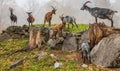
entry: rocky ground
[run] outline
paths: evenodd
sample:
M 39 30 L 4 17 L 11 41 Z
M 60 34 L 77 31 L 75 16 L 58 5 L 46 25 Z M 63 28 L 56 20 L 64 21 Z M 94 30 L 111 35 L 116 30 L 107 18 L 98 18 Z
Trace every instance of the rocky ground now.
M 86 36 L 88 31 L 82 31 L 84 32 L 77 31 L 77 33 L 64 32 L 64 37 L 60 37 L 54 40 L 53 39 L 49 39 L 47 45 L 43 45 L 39 47 L 32 50 L 20 52 L 10 55 L 8 54 L 11 52 L 15 52 L 13 51 L 19 50 L 25 47 L 29 43 L 28 34 L 28 30 L 20 30 L 19 31 L 19 33 L 15 33 L 18 30 L 14 30 L 14 33 L 11 33 L 10 32 L 10 26 L 9 28 L 9 32 L 5 31 L 4 30 L 0 37 L 3 37 L 3 35 L 8 36 L 10 37 L 9 38 L 5 38 L 0 41 L 0 70 L 5 71 L 3 70 L 20 71 L 27 71 L 25 70 L 34 71 L 54 71 L 58 70 L 56 71 L 118 71 L 120 70 L 119 68 L 105 68 L 103 67 L 108 67 L 111 65 L 115 66 L 118 65 L 119 67 L 119 34 L 115 35 L 114 34 L 101 40 L 99 44 L 95 46 L 91 53 L 92 57 L 92 63 L 94 64 L 83 64 L 81 57 L 81 51 L 79 51 L 81 43 L 87 40 Z M 13 35 L 19 35 L 19 37 L 17 36 L 16 38 L 15 36 L 11 37 L 10 36 L 11 35 L 15 34 Z M 22 28 L 24 27 L 18 27 L 20 28 L 18 29 Z M 54 43 L 55 41 L 55 44 L 51 44 Z M 22 32 L 22 35 L 19 34 L 21 34 Z M 12 38 L 15 37 L 14 39 Z M 81 26 L 80 24 L 79 26 Z M 113 42 L 113 46 L 112 44 Z M 24 32 L 25 31 L 27 32 Z M 6 34 L 8 35 L 5 35 Z M 114 51 L 111 51 L 112 50 Z M 112 62 L 114 63 L 111 63 Z

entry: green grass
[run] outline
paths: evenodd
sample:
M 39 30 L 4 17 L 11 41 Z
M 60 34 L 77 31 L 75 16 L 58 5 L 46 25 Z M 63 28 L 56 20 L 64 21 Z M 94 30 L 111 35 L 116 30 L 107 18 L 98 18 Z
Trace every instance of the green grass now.
M 87 30 L 88 28 L 88 24 L 78 24 L 78 28 L 74 25 L 73 29 L 71 24 L 69 29 L 68 30 L 68 25 L 66 25 L 66 29 L 65 30 L 75 33 Z
M 75 24 L 74 26 L 73 29 L 71 23 L 68 30 L 68 24 L 66 24 L 66 26 L 64 30 L 67 31 L 69 31 L 75 33 L 82 31 L 84 31 L 88 29 L 88 24 L 78 24 L 78 29 Z M 35 26 L 42 26 L 44 24 L 35 24 Z M 52 26 L 56 25 L 57 24 L 52 24 Z M 48 24 L 44 25 L 47 26 L 48 26 Z
M 51 50 L 47 51 L 48 55 L 45 56 L 37 61 L 36 62 L 34 58 L 38 53 L 39 55 L 40 51 L 45 51 L 46 47 L 41 47 L 41 49 L 36 49 L 32 51 L 24 52 L 17 53 L 13 55 L 10 56 L 2 55 L 1 54 L 5 54 L 11 52 L 22 48 L 26 46 L 28 42 L 28 39 L 20 39 L 22 40 L 14 39 L 15 40 L 12 39 L 8 40 L 0 42 L 0 67 L 0 71 L 90 71 L 90 69 L 88 68 L 82 68 L 81 65 L 83 63 L 79 63 L 73 60 L 72 60 L 65 58 L 65 55 L 70 53 L 57 53 L 62 56 L 58 56 L 60 57 L 60 62 L 62 63 L 62 67 L 60 68 L 55 69 L 54 66 L 54 62 L 56 59 L 50 57 L 50 54 L 53 53 L 55 53 L 53 52 L 57 50 Z M 71 28 L 66 30 L 76 33 L 80 31 L 86 30 L 88 27 L 88 25 L 84 24 L 79 24 L 79 26 L 78 24 L 79 28 L 74 27 L 73 29 Z M 9 69 L 9 65 L 13 62 L 15 62 L 21 59 L 23 59 L 24 58 L 29 58 L 25 60 L 23 65 L 18 66 L 12 69 Z M 92 71 L 108 71 L 105 69 L 99 68 L 101 69 L 96 68 L 93 66 L 91 66 Z M 36 24 L 35 26 L 41 26 L 37 24 Z

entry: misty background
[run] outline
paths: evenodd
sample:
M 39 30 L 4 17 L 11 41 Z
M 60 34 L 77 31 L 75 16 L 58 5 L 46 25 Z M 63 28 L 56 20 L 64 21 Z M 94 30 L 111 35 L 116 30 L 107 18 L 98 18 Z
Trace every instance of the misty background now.
M 59 18 L 60 15 L 63 14 L 64 14 L 64 16 L 68 15 L 76 17 L 77 23 L 79 23 L 86 24 L 95 22 L 94 17 L 93 17 L 88 13 L 90 12 L 85 11 L 81 11 L 80 9 L 84 3 L 84 2 L 89 1 L 87 0 L 0 0 L 0 31 L 6 28 L 11 25 L 10 16 L 9 6 L 10 8 L 11 6 L 14 10 L 14 14 L 17 15 L 18 19 L 18 21 L 17 25 L 24 25 L 24 24 L 28 25 L 28 23 L 26 19 L 29 16 L 25 13 L 30 11 L 34 12 L 32 13 L 35 18 L 35 20 L 34 24 L 43 24 L 45 12 L 46 14 L 47 12 L 52 10 L 51 6 L 53 6 L 57 9 L 56 14 L 57 15 L 53 15 L 52 22 L 54 24 L 60 23 L 61 22 Z M 90 1 L 93 3 L 86 4 L 91 7 L 100 7 L 107 8 L 118 11 L 119 12 L 115 14 L 113 18 L 114 19 L 114 23 L 115 27 L 120 27 L 120 0 L 89 0 Z M 98 21 L 104 21 L 106 24 L 111 25 L 111 22 L 107 20 L 102 20 L 98 19 Z

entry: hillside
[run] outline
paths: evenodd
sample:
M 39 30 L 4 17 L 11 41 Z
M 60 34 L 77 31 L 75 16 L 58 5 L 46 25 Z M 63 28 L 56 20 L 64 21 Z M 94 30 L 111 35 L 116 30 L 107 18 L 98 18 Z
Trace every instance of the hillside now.
M 10 56 L 6 55 L 6 54 L 11 52 L 22 48 L 26 46 L 28 42 L 28 38 L 24 38 L 26 39 L 11 39 L 0 42 L 0 70 L 3 71 L 10 71 L 8 70 L 13 71 L 109 71 L 109 69 L 95 66 L 91 64 L 87 65 L 89 66 L 84 68 L 80 65 L 84 64 L 82 63 L 81 54 L 80 52 L 73 52 L 71 53 L 63 52 L 60 50 L 53 50 L 48 48 L 50 47 L 44 46 L 43 46 L 39 48 L 33 49 L 35 50 L 25 52 L 21 52 L 14 54 Z M 66 29 L 65 30 L 67 31 L 71 31 L 74 33 L 75 33 L 86 30 L 88 27 L 88 25 L 80 24 L 79 23 L 79 28 L 74 27 L 73 29 L 71 28 L 70 29 L 70 30 Z M 10 64 L 11 64 L 17 61 L 22 60 L 20 59 L 25 59 L 22 64 L 19 65 L 11 69 L 9 68 Z M 60 68 L 55 68 L 54 66 L 55 60 L 56 62 L 56 57 L 59 58 L 59 62 L 62 64 Z M 40 54 L 43 53 L 43 57 L 42 55 L 37 61 L 35 58 L 38 54 Z M 38 26 L 37 24 L 36 26 Z M 73 32 L 72 30 L 74 30 Z

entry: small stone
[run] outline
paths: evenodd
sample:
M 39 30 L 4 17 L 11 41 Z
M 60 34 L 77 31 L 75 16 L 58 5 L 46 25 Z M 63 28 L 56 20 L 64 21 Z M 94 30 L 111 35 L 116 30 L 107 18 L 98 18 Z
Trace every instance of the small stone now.
M 50 54 L 51 57 L 57 59 L 57 58 L 54 54 Z
M 80 65 L 84 68 L 87 68 L 89 66 L 85 64 Z
M 56 68 L 58 68 L 62 67 L 62 63 L 60 63 L 56 61 L 54 64 L 55 69 Z

